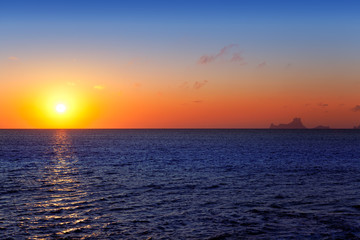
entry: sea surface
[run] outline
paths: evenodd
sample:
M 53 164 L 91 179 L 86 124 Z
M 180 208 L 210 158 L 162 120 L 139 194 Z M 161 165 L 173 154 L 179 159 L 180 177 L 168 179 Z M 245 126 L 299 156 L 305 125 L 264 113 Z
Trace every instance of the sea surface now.
M 352 130 L 0 130 L 0 239 L 206 239 L 360 239 L 360 131 Z

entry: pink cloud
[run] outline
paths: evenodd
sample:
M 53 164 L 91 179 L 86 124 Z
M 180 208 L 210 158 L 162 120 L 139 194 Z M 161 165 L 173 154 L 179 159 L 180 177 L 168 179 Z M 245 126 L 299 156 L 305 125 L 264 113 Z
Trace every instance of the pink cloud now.
M 242 62 L 244 60 L 239 53 L 234 53 L 231 59 L 232 62 Z
M 179 87 L 182 89 L 188 89 L 189 87 L 189 83 L 186 81 L 184 81 Z
M 212 56 L 205 55 L 201 56 L 198 62 L 200 63 L 198 64 L 206 64 L 211 62 L 215 60 L 215 57 L 213 56 Z
M 206 64 L 214 61 L 219 58 L 223 56 L 232 48 L 238 45 L 236 44 L 231 44 L 229 45 L 224 47 L 215 55 L 205 55 L 201 56 L 198 62 L 200 64 Z
M 195 90 L 196 89 L 197 90 L 201 88 L 209 82 L 206 80 L 205 80 L 201 82 L 196 81 L 193 86 Z
M 241 53 L 233 53 L 233 55 L 230 61 L 233 62 L 238 62 L 242 65 L 246 65 L 247 64 L 244 60 L 244 58 L 239 54 Z

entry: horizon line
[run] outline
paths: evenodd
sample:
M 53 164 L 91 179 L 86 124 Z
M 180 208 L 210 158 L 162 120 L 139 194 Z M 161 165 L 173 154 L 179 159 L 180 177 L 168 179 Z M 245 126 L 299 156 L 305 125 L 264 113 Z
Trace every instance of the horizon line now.
M 325 129 L 307 128 L 302 129 L 280 128 L 276 129 L 266 128 L 225 128 L 227 127 L 221 128 L 223 127 L 217 128 L 213 128 L 209 127 L 211 128 L 0 128 L 0 130 L 276 130 L 318 130 L 322 131 L 331 130 L 360 130 L 356 128 L 333 128 Z

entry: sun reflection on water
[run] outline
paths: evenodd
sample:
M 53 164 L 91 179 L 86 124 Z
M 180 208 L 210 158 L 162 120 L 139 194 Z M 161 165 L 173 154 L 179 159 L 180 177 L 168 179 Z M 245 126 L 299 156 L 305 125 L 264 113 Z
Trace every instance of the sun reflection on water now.
M 51 141 L 51 156 L 41 168 L 39 179 L 41 194 L 36 194 L 32 200 L 27 205 L 32 215 L 28 218 L 24 218 L 22 224 L 28 226 L 23 226 L 33 239 L 56 238 L 68 237 L 72 238 L 81 239 L 91 235 L 93 238 L 95 230 L 91 224 L 89 211 L 93 210 L 89 204 L 87 196 L 78 166 L 78 158 L 74 152 L 71 138 L 66 130 L 56 130 Z

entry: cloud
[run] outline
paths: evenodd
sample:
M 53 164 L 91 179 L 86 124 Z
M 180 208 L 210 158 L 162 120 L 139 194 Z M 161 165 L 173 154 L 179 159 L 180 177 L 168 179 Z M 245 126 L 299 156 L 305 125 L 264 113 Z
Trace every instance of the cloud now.
M 360 105 L 356 105 L 355 107 L 351 108 L 351 111 L 355 112 L 359 112 L 360 110 Z
M 193 101 L 193 103 L 202 103 L 204 101 L 200 100 L 197 100 Z
M 244 58 L 239 54 L 241 53 L 233 53 L 233 55 L 230 61 L 233 62 L 240 62 L 244 64 L 247 64 L 244 62 Z
M 205 80 L 201 82 L 196 81 L 193 86 L 195 90 L 196 89 L 197 90 L 201 88 L 209 82 L 206 80 Z
M 198 62 L 200 63 L 198 64 L 206 64 L 211 62 L 215 60 L 215 57 L 213 56 L 212 56 L 205 55 L 201 56 Z
M 205 55 L 201 56 L 198 62 L 200 64 L 206 64 L 210 63 L 223 56 L 232 48 L 238 45 L 236 44 L 231 44 L 229 45 L 224 47 L 215 55 Z
M 267 63 L 265 61 L 261 63 L 256 67 L 259 69 L 261 69 L 267 66 Z
M 15 61 L 20 60 L 18 58 L 14 56 L 11 56 L 7 58 L 12 61 Z
M 101 85 L 97 85 L 93 87 L 95 88 L 93 89 L 99 90 L 103 90 L 105 87 Z
M 328 104 L 319 103 L 318 105 L 321 107 L 328 107 Z
M 221 56 L 223 55 L 230 49 L 237 46 L 237 44 L 230 44 L 230 45 L 223 47 L 220 51 L 216 56 L 216 58 Z
M 184 89 L 188 89 L 189 87 L 189 83 L 187 81 L 183 81 L 185 82 L 181 83 L 181 86 L 180 84 L 179 88 Z

